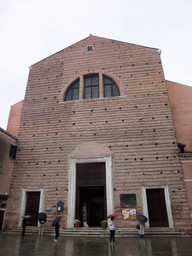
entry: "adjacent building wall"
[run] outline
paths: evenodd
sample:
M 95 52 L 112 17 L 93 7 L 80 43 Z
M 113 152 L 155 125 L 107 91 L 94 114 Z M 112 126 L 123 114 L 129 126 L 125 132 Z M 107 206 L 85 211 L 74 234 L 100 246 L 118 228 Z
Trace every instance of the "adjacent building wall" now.
M 184 145 L 183 152 L 180 151 L 180 157 L 184 174 L 184 179 L 187 193 L 188 203 L 192 217 L 192 87 L 170 81 L 166 81 L 167 88 L 170 102 L 173 119 L 176 133 L 177 140 L 178 144 Z
M 0 230 L 3 223 L 3 218 L 4 212 L 6 208 L 7 200 L 9 198 L 10 194 L 10 186 L 12 174 L 12 171 L 14 159 L 9 156 L 10 152 L 11 144 L 16 146 L 17 142 L 16 138 L 4 130 L 5 129 L 0 128 Z

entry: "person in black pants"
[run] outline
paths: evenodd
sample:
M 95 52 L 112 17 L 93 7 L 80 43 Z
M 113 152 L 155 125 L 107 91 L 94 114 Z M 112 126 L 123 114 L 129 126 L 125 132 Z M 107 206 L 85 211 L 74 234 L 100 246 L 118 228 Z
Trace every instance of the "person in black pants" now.
M 111 220 L 109 220 L 109 224 L 110 234 L 110 243 L 112 243 L 112 240 L 114 244 L 115 242 L 115 231 L 116 225 L 115 224 L 114 217 L 111 217 Z
M 59 237 L 59 228 L 60 226 L 58 222 L 55 226 L 55 233 L 56 231 L 54 242 L 58 243 L 56 242 L 58 242 L 57 238 Z
M 22 224 L 22 236 L 26 235 L 25 234 L 25 229 L 27 225 L 27 221 L 25 217 L 23 217 Z

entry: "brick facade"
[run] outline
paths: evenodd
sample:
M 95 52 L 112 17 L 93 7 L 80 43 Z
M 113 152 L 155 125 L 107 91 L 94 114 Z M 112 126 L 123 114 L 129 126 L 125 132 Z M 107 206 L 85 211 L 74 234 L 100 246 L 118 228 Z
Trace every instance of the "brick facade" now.
M 11 193 L 6 214 L 5 228 L 12 228 L 21 224 L 21 217 L 24 213 L 23 194 L 27 191 L 41 191 L 40 211 L 46 211 L 49 207 L 47 223 L 48 227 L 56 216 L 62 216 L 61 226 L 67 226 L 69 205 L 76 202 L 69 202 L 69 179 L 71 171 L 70 161 L 74 159 L 78 162 L 85 158 L 87 162 L 108 157 L 110 158 L 112 181 L 111 188 L 113 200 L 110 207 L 118 214 L 117 221 L 117 226 L 136 226 L 136 220 L 124 220 L 121 213 L 124 208 L 120 204 L 120 194 L 135 193 L 137 198 L 137 214 L 146 214 L 146 207 L 143 200 L 143 194 L 146 188 L 166 188 L 170 202 L 169 221 L 170 226 L 186 230 L 190 229 L 191 221 L 188 207 L 181 163 L 178 154 L 178 150 L 170 106 L 160 56 L 158 49 L 150 48 L 97 37 L 91 36 L 33 65 L 30 70 L 25 98 L 23 104 L 23 109 L 18 140 L 18 150 L 11 187 Z M 102 74 L 107 75 L 115 81 L 120 91 L 120 97 L 104 98 L 101 84 L 98 99 L 83 99 L 83 76 L 92 73 L 99 73 L 101 81 Z M 80 100 L 64 102 L 63 99 L 67 88 L 76 78 L 80 78 Z M 64 212 L 56 212 L 56 205 L 61 199 L 64 203 Z M 88 44 L 93 46 L 92 51 L 87 51 Z

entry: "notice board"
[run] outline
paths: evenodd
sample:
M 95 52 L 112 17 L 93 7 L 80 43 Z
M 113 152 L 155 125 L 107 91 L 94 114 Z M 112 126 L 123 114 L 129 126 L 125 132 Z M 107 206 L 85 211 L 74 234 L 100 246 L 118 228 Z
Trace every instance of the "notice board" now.
M 120 202 L 121 206 L 136 206 L 137 204 L 136 198 L 136 194 L 120 194 Z

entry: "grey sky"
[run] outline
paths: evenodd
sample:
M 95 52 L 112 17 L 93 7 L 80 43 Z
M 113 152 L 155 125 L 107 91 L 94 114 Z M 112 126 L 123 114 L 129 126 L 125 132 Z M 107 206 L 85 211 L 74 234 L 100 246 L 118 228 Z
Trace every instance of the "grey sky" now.
M 192 86 L 192 0 L 122 0 L 72 0 L 0 0 L 0 68 L 0 127 L 6 129 L 10 107 L 11 106 L 24 98 L 28 75 L 28 67 L 44 58 L 49 56 L 86 37 L 91 33 L 94 35 L 140 45 L 162 49 L 161 57 L 163 65 L 165 77 L 168 80 Z

